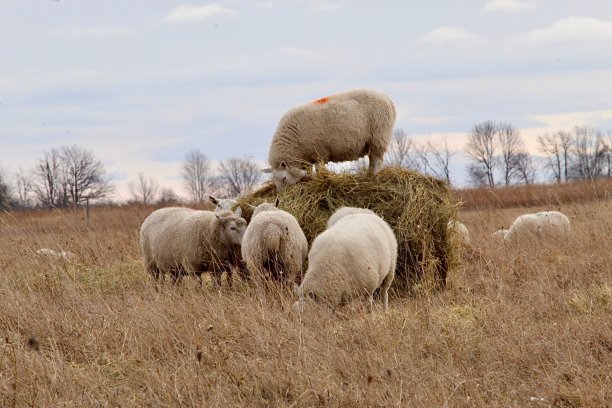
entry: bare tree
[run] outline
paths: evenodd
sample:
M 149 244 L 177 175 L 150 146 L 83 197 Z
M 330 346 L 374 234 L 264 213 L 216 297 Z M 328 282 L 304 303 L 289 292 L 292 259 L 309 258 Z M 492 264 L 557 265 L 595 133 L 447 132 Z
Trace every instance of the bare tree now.
M 206 192 L 210 184 L 210 163 L 206 156 L 198 149 L 193 149 L 188 152 L 183 165 L 181 174 L 186 187 L 193 201 L 200 203 L 202 203 L 208 200 Z
M 418 161 L 418 157 L 414 140 L 408 135 L 407 135 L 403 129 L 394 129 L 393 136 L 388 151 L 385 158 L 387 164 L 391 166 L 405 167 L 416 171 L 420 171 L 421 167 Z
M 39 159 L 33 171 L 34 183 L 34 188 L 40 202 L 44 207 L 54 207 L 58 205 L 62 187 L 62 173 L 60 152 L 54 148 L 43 153 L 43 157 Z
M 496 140 L 497 126 L 491 120 L 475 125 L 469 134 L 465 152 L 474 161 L 468 166 L 469 175 L 473 182 L 479 185 L 486 184 L 491 187 L 495 186 L 494 175 L 497 165 L 497 157 Z
M 515 157 L 515 161 L 516 177 L 518 181 L 528 185 L 533 183 L 535 179 L 536 170 L 533 161 L 532 156 L 525 150 L 518 152 Z
M 94 200 L 104 198 L 113 191 L 113 187 L 107 176 L 102 162 L 96 158 L 92 152 L 84 148 L 74 145 L 70 146 L 63 146 L 61 149 L 61 157 L 64 176 L 63 183 L 69 196 L 70 204 L 74 206 L 78 206 L 86 200 Z
M 32 206 L 31 195 L 34 190 L 33 176 L 31 172 L 25 170 L 21 166 L 15 174 L 15 181 L 17 196 L 18 203 L 21 208 L 28 208 Z
M 450 185 L 450 164 L 451 158 L 458 152 L 455 150 L 450 148 L 446 136 L 444 136 L 441 143 L 432 141 L 431 140 L 420 146 L 416 146 L 415 150 L 422 164 L 422 168 L 428 173 L 436 177 L 444 180 Z
M 584 179 L 593 179 L 602 175 L 604 170 L 606 157 L 606 146 L 601 132 L 587 126 L 576 126 L 574 129 L 574 150 L 575 159 L 571 167 L 571 173 L 573 177 Z
M 5 171 L 0 167 L 0 210 L 7 211 L 12 207 L 12 194 L 11 187 L 8 181 Z
M 570 160 L 570 151 L 572 144 L 572 136 L 570 132 L 559 131 L 552 134 L 539 135 L 538 138 L 539 149 L 546 157 L 546 162 L 545 167 L 550 171 L 553 176 L 553 179 L 558 183 L 568 180 L 568 176 Z
M 138 181 L 130 181 L 128 185 L 130 191 L 134 200 L 143 204 L 148 204 L 154 201 L 154 200 L 159 188 L 159 185 L 155 179 L 151 178 L 146 178 L 142 172 L 138 172 Z
M 520 137 L 518 130 L 513 127 L 510 123 L 501 123 L 496 125 L 497 131 L 496 131 L 500 152 L 500 162 L 503 179 L 506 186 L 510 185 L 519 172 L 519 164 L 518 162 L 519 154 L 523 155 L 526 154 L 523 141 Z
M 181 200 L 180 200 L 179 196 L 175 193 L 173 189 L 169 188 L 161 188 L 158 200 L 157 199 L 157 204 L 166 205 L 170 205 L 180 203 Z
M 612 176 L 612 131 L 608 131 L 607 133 L 606 142 L 606 172 L 605 170 L 606 177 L 611 178 Z
M 248 157 L 242 158 L 230 158 L 221 162 L 219 166 L 220 180 L 228 187 L 228 197 L 234 197 L 239 196 L 250 192 L 258 185 L 262 175 L 258 165 L 254 160 Z

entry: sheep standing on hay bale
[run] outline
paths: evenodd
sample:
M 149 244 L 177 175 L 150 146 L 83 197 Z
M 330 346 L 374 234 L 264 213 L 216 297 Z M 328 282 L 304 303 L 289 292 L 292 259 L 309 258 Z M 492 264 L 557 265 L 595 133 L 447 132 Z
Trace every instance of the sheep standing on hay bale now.
M 503 233 L 504 242 L 511 244 L 529 243 L 535 239 L 545 242 L 558 242 L 569 237 L 570 231 L 570 222 L 568 217 L 563 213 L 556 211 L 545 211 L 532 214 L 525 214 L 516 218 L 507 232 Z
M 240 251 L 236 247 L 240 245 L 246 226 L 246 221 L 230 211 L 215 213 L 208 211 L 200 211 L 179 207 L 170 207 L 161 209 L 155 211 L 146 218 L 141 227 L 140 238 L 140 244 L 144 257 L 145 270 L 156 279 L 163 278 L 165 273 L 170 273 L 174 283 L 179 282 L 183 275 L 189 274 L 197 276 L 201 284 L 201 274 L 208 271 L 212 273 L 216 284 L 220 285 L 221 275 L 225 270 L 228 274 L 228 281 L 231 285 L 232 274 L 231 269 L 235 251 Z
M 360 296 L 367 296 L 370 311 L 372 307 L 374 291 L 380 287 L 385 311 L 388 307 L 388 291 L 395 274 L 397 255 L 397 243 L 394 233 L 387 223 L 375 214 L 367 213 L 353 213 L 336 219 L 335 223 L 316 238 L 308 255 L 308 269 L 301 284 L 296 290 L 299 299 L 296 303 L 297 307 L 302 307 L 306 299 L 312 299 L 323 302 L 333 309 L 340 304 Z
M 249 271 L 256 276 L 267 276 L 275 280 L 279 280 L 289 285 L 295 282 L 297 277 L 301 277 L 308 252 L 308 242 L 298 222 L 291 214 L 278 208 L 278 199 L 275 204 L 263 203 L 254 209 L 253 215 L 244 235 L 242 245 L 242 256 Z
M 281 119 L 272 140 L 269 151 L 268 160 L 271 167 L 263 172 L 271 172 L 273 181 L 279 190 L 297 183 L 307 172 L 306 168 L 317 162 L 339 162 L 355 160 L 368 154 L 371 174 L 377 174 L 381 169 L 384 155 L 391 140 L 396 117 L 395 107 L 389 97 L 376 91 L 361 89 L 329 96 L 289 110 Z
M 296 218 L 309 242 L 326 229 L 328 222 L 334 211 L 342 207 L 354 207 L 371 210 L 386 221 L 394 231 L 398 244 L 398 264 L 392 288 L 398 293 L 407 292 L 423 277 L 444 288 L 448 270 L 454 266 L 458 259 L 456 245 L 452 245 L 446 224 L 457 215 L 455 206 L 447 183 L 400 167 L 385 167 L 374 179 L 365 171 L 354 174 L 349 173 L 339 174 L 323 170 L 312 175 L 309 180 L 288 187 L 279 193 L 273 183 L 266 184 L 256 191 L 238 199 L 245 219 L 249 220 L 254 206 L 266 201 L 271 202 L 279 195 L 282 207 Z

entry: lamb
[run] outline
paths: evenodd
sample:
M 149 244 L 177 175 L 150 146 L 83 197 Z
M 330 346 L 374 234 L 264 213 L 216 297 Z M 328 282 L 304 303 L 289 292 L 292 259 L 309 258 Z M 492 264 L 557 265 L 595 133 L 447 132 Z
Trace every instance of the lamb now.
M 465 247 L 469 247 L 471 242 L 468 229 L 464 224 L 458 221 L 449 221 L 447 225 L 448 230 L 454 238 L 461 246 Z
M 385 311 L 388 307 L 388 290 L 394 278 L 397 258 L 397 241 L 391 228 L 381 217 L 367 213 L 358 213 L 342 217 L 314 240 L 308 258 L 308 269 L 300 286 L 295 289 L 299 298 L 293 307 L 302 309 L 307 298 L 323 302 L 334 310 L 338 305 L 364 294 L 369 299 L 368 310 L 372 308 L 374 291 L 380 287 Z
M 328 229 L 332 226 L 339 220 L 345 216 L 355 214 L 362 213 L 366 213 L 370 214 L 375 215 L 375 213 L 369 209 L 352 207 L 341 207 L 336 210 L 328 220 L 326 229 Z
M 556 241 L 565 239 L 569 236 L 570 230 L 570 222 L 568 217 L 561 212 L 553 211 L 545 211 L 532 214 L 524 214 L 515 219 L 511 226 L 506 232 L 502 232 L 505 243 L 516 244 L 523 242 L 528 242 L 534 238 L 543 239 L 547 241 Z
M 214 212 L 231 211 L 235 213 L 240 217 L 242 213 L 242 209 L 238 205 L 237 200 L 229 198 L 230 199 L 218 199 L 210 195 L 209 198 L 210 202 L 216 206 Z
M 200 211 L 179 207 L 169 207 L 154 211 L 146 218 L 141 227 L 140 245 L 144 256 L 144 269 L 157 280 L 163 277 L 165 273 L 170 273 L 174 283 L 179 282 L 183 275 L 189 274 L 197 276 L 201 285 L 202 281 L 201 274 L 209 270 L 215 279 L 215 283 L 220 286 L 222 271 L 228 271 L 228 284 L 232 284 L 232 275 L 231 268 L 246 228 L 246 221 L 230 211 L 224 211 L 216 213 L 209 211 Z
M 75 256 L 74 253 L 67 251 L 55 251 L 51 249 L 47 248 L 42 248 L 38 250 L 37 249 L 36 254 L 42 257 L 58 260 L 62 259 L 63 260 L 69 260 L 74 259 Z
M 369 170 L 372 175 L 377 174 L 381 168 L 384 154 L 390 142 L 396 118 L 396 113 L 394 105 L 388 96 L 373 90 L 360 89 L 325 97 L 289 110 L 280 120 L 269 150 L 268 160 L 271 167 L 262 171 L 272 174 L 272 179 L 279 191 L 289 185 L 295 184 L 307 173 L 306 169 L 315 163 L 339 162 L 355 160 L 366 155 L 369 155 Z
M 275 204 L 265 203 L 259 205 L 254 209 L 252 219 L 245 232 L 242 245 L 242 256 L 250 272 L 257 276 L 268 276 L 275 280 L 280 280 L 284 285 L 294 283 L 297 277 L 303 275 L 303 269 L 308 253 L 308 242 L 300 226 L 294 216 L 289 213 L 278 208 L 278 198 Z

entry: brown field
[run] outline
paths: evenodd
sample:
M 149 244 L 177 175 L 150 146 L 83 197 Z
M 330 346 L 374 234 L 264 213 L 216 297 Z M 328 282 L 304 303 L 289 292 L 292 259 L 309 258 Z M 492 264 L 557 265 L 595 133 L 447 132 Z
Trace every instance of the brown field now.
M 469 207 L 458 215 L 471 231 L 475 255 L 450 274 L 448 290 L 440 292 L 422 292 L 412 297 L 392 298 L 387 313 L 378 308 L 368 315 L 358 302 L 331 316 L 313 309 L 298 315 L 291 310 L 292 293 L 267 293 L 241 282 L 232 289 L 199 288 L 191 278 L 178 287 L 166 285 L 159 293 L 141 268 L 137 230 L 152 208 L 134 206 L 92 209 L 90 226 L 86 227 L 82 212 L 65 211 L 0 214 L 0 407 L 43 406 L 263 406 L 290 406 L 557 407 L 612 407 L 612 202 L 609 195 L 592 194 L 592 184 L 582 184 L 571 194 L 546 187 L 552 197 L 582 197 L 527 203 L 530 208 L 509 207 L 534 194 L 520 189 L 494 190 L 503 200 L 491 204 L 488 190 L 457 194 Z M 512 250 L 489 241 L 490 233 L 525 212 L 558 207 L 572 219 L 573 237 L 557 246 L 535 243 L 525 250 Z M 75 261 L 49 261 L 33 254 L 42 247 L 67 250 L 78 254 Z

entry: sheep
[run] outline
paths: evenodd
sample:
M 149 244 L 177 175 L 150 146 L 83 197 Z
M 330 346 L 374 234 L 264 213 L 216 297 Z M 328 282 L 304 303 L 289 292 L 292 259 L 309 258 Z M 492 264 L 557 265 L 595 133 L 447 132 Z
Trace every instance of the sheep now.
M 328 220 L 326 228 L 328 229 L 332 226 L 339 220 L 345 216 L 355 214 L 362 213 L 366 213 L 375 215 L 375 213 L 369 209 L 352 207 L 341 207 L 336 210 Z
M 516 244 L 523 242 L 528 242 L 534 238 L 540 238 L 549 241 L 561 240 L 567 238 L 570 232 L 570 222 L 568 216 L 556 211 L 545 211 L 537 213 L 521 215 L 514 220 L 510 228 L 503 235 L 505 243 Z
M 289 213 L 278 208 L 278 198 L 275 204 L 265 203 L 260 204 L 254 209 L 252 218 L 245 232 L 241 249 L 243 258 L 249 271 L 256 276 L 268 276 L 285 284 L 294 283 L 297 277 L 301 277 L 308 253 L 308 242 L 300 226 L 294 216 Z
M 397 258 L 397 242 L 391 227 L 379 216 L 367 213 L 357 213 L 343 217 L 315 238 L 308 256 L 308 269 L 300 286 L 295 289 L 299 299 L 293 306 L 299 310 L 303 308 L 306 298 L 322 302 L 334 310 L 338 305 L 361 295 L 366 295 L 368 299 L 368 311 L 372 309 L 374 291 L 380 287 L 385 311 L 388 307 L 388 290 L 394 278 Z
M 503 228 L 503 227 L 496 231 L 492 234 L 492 238 L 496 241 L 500 242 L 504 242 L 505 240 L 505 238 L 508 232 L 509 231 L 508 230 Z
M 144 259 L 145 271 L 149 273 L 157 280 L 162 279 L 165 273 L 170 273 L 175 284 L 186 274 L 195 275 L 202 285 L 201 274 L 209 270 L 215 279 L 216 286 L 220 285 L 222 271 L 228 271 L 228 285 L 232 283 L 231 267 L 235 257 L 236 247 L 240 245 L 246 228 L 246 221 L 230 211 L 225 211 L 216 213 L 209 211 L 198 211 L 191 209 L 179 207 L 169 207 L 154 211 L 146 218 L 141 227 L 140 236 L 140 244 Z
M 447 225 L 448 230 L 454 238 L 461 246 L 466 247 L 470 246 L 471 241 L 467 227 L 462 223 L 458 221 L 449 221 Z
M 391 140 L 396 114 L 394 105 L 388 96 L 373 90 L 361 89 L 330 96 L 290 109 L 280 120 L 270 146 L 268 160 L 270 167 L 262 171 L 272 174 L 272 179 L 279 191 L 290 185 L 296 184 L 307 173 L 306 169 L 315 163 L 339 162 L 355 160 L 366 155 L 369 155 L 369 170 L 372 175 L 377 174 L 382 167 L 383 157 Z
M 238 205 L 237 200 L 229 198 L 227 199 L 218 199 L 210 195 L 209 197 L 210 202 L 216 206 L 214 212 L 216 213 L 224 211 L 232 211 L 240 217 L 242 215 L 242 211 L 241 207 L 237 206 Z
M 51 249 L 47 248 L 42 248 L 38 250 L 37 249 L 36 254 L 40 256 L 57 260 L 69 260 L 74 259 L 75 255 L 74 253 L 67 251 L 55 251 Z

